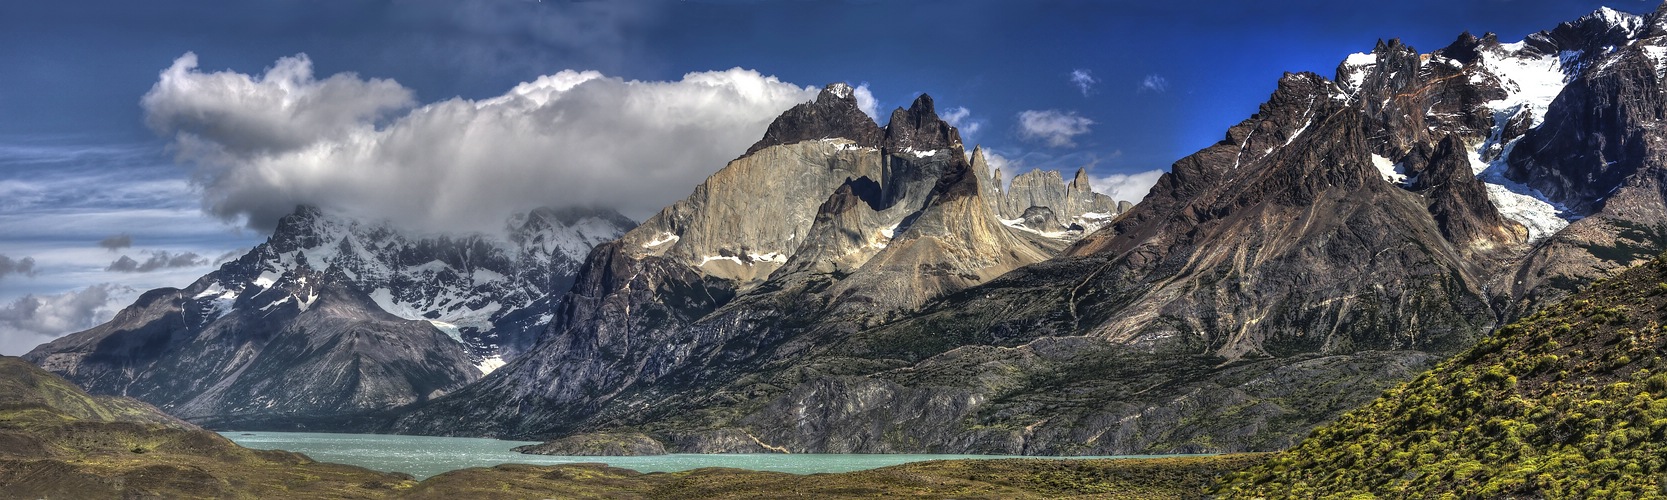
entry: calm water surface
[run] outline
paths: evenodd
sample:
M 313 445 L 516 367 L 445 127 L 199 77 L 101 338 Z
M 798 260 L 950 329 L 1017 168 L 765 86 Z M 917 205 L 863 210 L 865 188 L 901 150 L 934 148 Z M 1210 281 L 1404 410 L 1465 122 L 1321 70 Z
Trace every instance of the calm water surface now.
M 505 463 L 539 464 L 598 463 L 645 472 L 672 472 L 708 467 L 723 467 L 802 474 L 848 472 L 926 460 L 1016 458 L 1040 458 L 991 455 L 863 454 L 679 454 L 634 457 L 548 456 L 522 454 L 512 451 L 513 447 L 535 442 L 470 438 L 388 435 L 282 432 L 245 432 L 230 431 L 220 433 L 244 447 L 260 449 L 280 449 L 304 453 L 318 461 L 350 464 L 381 471 L 407 473 L 421 479 L 452 470 L 473 467 L 487 467 Z M 1155 458 L 1151 456 L 1127 456 L 1118 458 Z M 1115 458 L 1111 457 L 1065 457 L 1070 458 Z

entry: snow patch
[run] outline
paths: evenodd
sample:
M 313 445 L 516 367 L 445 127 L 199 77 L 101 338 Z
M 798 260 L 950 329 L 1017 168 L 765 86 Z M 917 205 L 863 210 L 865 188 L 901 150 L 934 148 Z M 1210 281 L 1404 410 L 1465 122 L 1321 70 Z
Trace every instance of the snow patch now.
M 489 374 L 506 364 L 502 357 L 497 355 L 483 358 L 476 366 L 482 373 L 484 375 Z
M 740 258 L 733 256 L 704 256 L 701 262 L 697 267 L 701 267 L 713 261 L 720 260 L 726 260 L 731 261 L 738 265 L 744 265 Z
M 673 243 L 680 240 L 680 236 L 667 232 L 656 235 L 656 238 L 647 243 L 643 244 L 643 248 L 651 248 L 666 244 L 667 243 Z
M 765 262 L 784 263 L 788 260 L 786 256 L 778 252 L 770 252 L 763 254 L 749 253 L 748 256 L 753 262 Z
M 1397 164 L 1385 157 L 1376 154 L 1372 154 L 1371 159 L 1374 166 L 1380 173 L 1384 180 L 1396 185 L 1404 185 L 1407 181 L 1407 177 L 1403 165 Z
M 1656 71 L 1657 78 L 1661 78 L 1667 75 L 1667 47 L 1657 46 L 1641 46 L 1643 52 L 1651 61 Z
M 459 343 L 464 343 L 459 326 L 455 324 L 448 322 L 436 320 L 425 320 L 429 323 L 446 334 Z
M 928 151 L 919 151 L 912 148 L 905 148 L 902 152 L 910 154 L 918 158 L 922 158 L 931 157 L 937 154 L 938 151 L 934 150 Z

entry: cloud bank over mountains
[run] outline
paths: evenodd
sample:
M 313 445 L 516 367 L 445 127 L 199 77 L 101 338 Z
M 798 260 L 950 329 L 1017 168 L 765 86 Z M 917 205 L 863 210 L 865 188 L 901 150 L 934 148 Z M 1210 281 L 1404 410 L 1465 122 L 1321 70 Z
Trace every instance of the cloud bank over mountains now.
M 511 214 L 541 206 L 606 205 L 639 219 L 674 201 L 761 136 L 772 119 L 791 106 L 814 98 L 817 91 L 744 69 L 689 73 L 677 82 L 630 81 L 593 72 L 564 71 L 520 84 L 501 96 L 478 100 L 456 98 L 417 106 L 412 91 L 390 80 L 366 79 L 348 72 L 317 79 L 307 56 L 285 57 L 259 75 L 200 70 L 197 56 L 188 52 L 167 69 L 141 101 L 149 127 L 172 140 L 178 158 L 194 167 L 194 181 L 203 188 L 205 210 L 226 219 L 244 219 L 250 227 L 266 230 L 298 204 L 309 204 L 392 221 L 408 227 L 440 231 L 494 229 Z

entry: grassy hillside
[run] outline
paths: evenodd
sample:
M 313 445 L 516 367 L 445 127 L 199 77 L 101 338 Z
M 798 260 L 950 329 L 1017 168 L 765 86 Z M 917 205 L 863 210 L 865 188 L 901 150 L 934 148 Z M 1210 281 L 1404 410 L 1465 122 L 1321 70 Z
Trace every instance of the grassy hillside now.
M 179 421 L 143 403 L 131 399 L 90 396 L 76 386 L 15 357 L 0 357 L 0 498 L 55 498 L 78 499 L 119 498 L 379 498 L 402 492 L 416 484 L 409 476 L 381 473 L 347 465 L 317 463 L 297 453 L 245 449 L 218 435 Z
M 1482 497 L 1634 498 L 1667 496 L 1667 321 L 1667 256 L 1659 258 L 1596 284 L 1561 303 L 1501 329 L 1475 347 L 1314 433 L 1299 445 L 1246 472 L 1234 475 L 1221 489 L 1225 496 L 1351 498 L 1364 494 L 1394 498 Z
M 1183 457 L 1147 460 L 1057 460 L 1035 459 L 931 461 L 847 473 L 802 475 L 718 468 L 700 469 L 686 472 L 645 474 L 593 464 L 550 466 L 510 465 L 454 471 L 427 479 L 408 494 L 412 498 L 522 498 L 545 497 L 572 498 L 723 499 L 803 497 L 808 498 L 936 498 L 977 499 L 1050 499 L 1054 498 L 1149 499 L 1202 498 L 1211 484 L 1226 473 L 1259 463 L 1266 455 L 1247 454 L 1204 457 Z

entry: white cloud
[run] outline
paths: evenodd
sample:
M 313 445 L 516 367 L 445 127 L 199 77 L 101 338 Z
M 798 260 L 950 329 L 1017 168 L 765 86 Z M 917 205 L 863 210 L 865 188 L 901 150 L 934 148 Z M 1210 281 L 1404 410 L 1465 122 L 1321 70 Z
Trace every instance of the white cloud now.
M 1145 77 L 1137 88 L 1138 91 L 1164 92 L 1168 90 L 1169 84 L 1166 78 L 1160 75 L 1154 74 L 1150 74 Z
M 106 283 L 91 286 L 81 290 L 51 295 L 26 295 L 0 307 L 0 354 L 19 355 L 27 352 L 37 345 L 64 335 L 84 330 L 109 320 L 134 292 L 131 288 Z
M 856 100 L 860 110 L 871 118 L 877 121 L 883 121 L 879 114 L 879 105 L 877 100 L 871 91 L 867 82 L 863 82 L 854 89 L 853 95 Z
M 1093 77 L 1089 69 L 1077 69 L 1071 72 L 1070 82 L 1078 87 L 1083 96 L 1088 96 L 1094 84 L 1100 81 Z
M 391 80 L 379 79 L 364 80 L 349 72 L 318 80 L 313 77 L 311 60 L 304 54 L 281 58 L 261 75 L 253 76 L 227 71 L 207 73 L 198 70 L 198 57 L 187 52 L 161 73 L 159 80 L 141 100 L 149 127 L 161 134 L 174 136 L 193 148 L 192 154 L 224 154 L 238 160 L 305 149 L 323 140 L 345 136 L 355 129 L 415 104 L 413 92 Z
M 1067 147 L 1075 145 L 1073 137 L 1089 132 L 1090 126 L 1095 122 L 1072 111 L 1066 112 L 1055 110 L 1027 110 L 1019 113 L 1017 117 L 1019 122 L 1021 138 L 1040 141 L 1052 147 Z
M 943 110 L 939 114 L 940 118 L 960 131 L 961 135 L 971 141 L 971 137 L 978 133 L 983 125 L 983 121 L 972 119 L 970 110 L 965 107 L 954 107 Z
M 418 228 L 441 230 L 497 228 L 508 215 L 540 206 L 607 205 L 639 219 L 688 194 L 692 187 L 746 149 L 784 109 L 815 98 L 816 87 L 801 87 L 746 69 L 690 73 L 677 82 L 629 81 L 593 72 L 564 71 L 518 85 L 502 96 L 480 100 L 453 99 L 409 108 L 411 92 L 394 82 L 342 74 L 314 79 L 305 55 L 281 59 L 262 76 L 197 71 L 195 55 L 187 54 L 175 62 L 142 100 L 150 126 L 173 139 L 180 156 L 197 165 L 195 180 L 203 189 L 205 210 L 226 219 L 246 217 L 252 227 L 269 228 L 298 204 L 311 204 Z M 857 87 L 858 103 L 873 99 L 865 87 Z
M 1151 188 L 1163 174 L 1164 170 L 1151 170 L 1130 174 L 1115 174 L 1104 176 L 1090 176 L 1090 183 L 1094 190 L 1108 195 L 1119 201 L 1128 201 L 1132 203 L 1138 203 L 1147 195 Z

